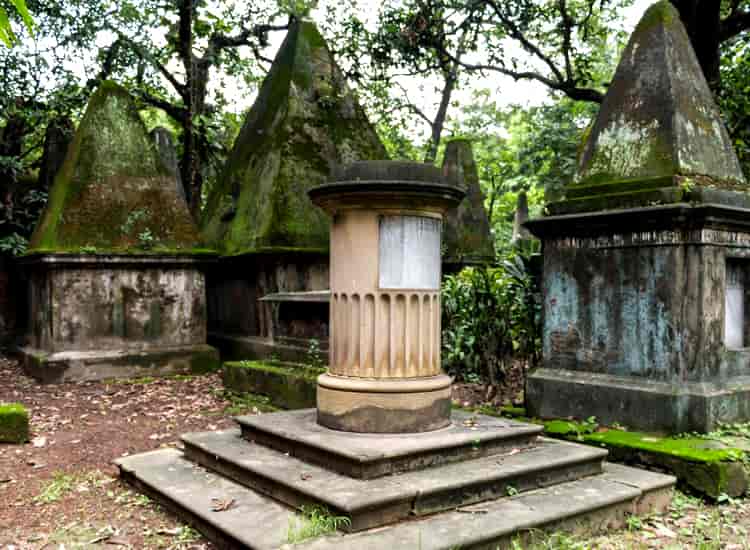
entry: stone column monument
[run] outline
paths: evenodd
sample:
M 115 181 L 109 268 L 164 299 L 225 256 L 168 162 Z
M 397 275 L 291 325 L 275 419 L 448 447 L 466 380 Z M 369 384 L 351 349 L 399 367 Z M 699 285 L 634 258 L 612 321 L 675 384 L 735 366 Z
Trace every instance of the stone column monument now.
M 465 193 L 462 189 L 445 181 L 438 168 L 425 164 L 383 161 L 362 161 L 338 168 L 331 183 L 318 186 L 309 192 L 311 199 L 331 215 L 331 300 L 330 311 L 332 340 L 329 371 L 318 379 L 318 421 L 327 427 L 353 432 L 422 432 L 440 428 L 449 424 L 451 379 L 442 373 L 440 363 L 440 288 L 442 219 L 446 211 L 459 203 Z

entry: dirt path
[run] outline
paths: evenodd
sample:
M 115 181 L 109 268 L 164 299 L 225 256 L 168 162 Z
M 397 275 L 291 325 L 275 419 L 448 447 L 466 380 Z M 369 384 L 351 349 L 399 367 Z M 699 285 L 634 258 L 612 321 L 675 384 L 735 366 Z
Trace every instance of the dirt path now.
M 178 444 L 180 434 L 191 431 L 232 427 L 231 415 L 257 413 L 263 404 L 226 395 L 218 375 L 135 380 L 113 383 L 87 383 L 40 386 L 23 374 L 16 361 L 0 355 L 0 401 L 21 402 L 31 410 L 32 442 L 21 445 L 0 445 L 0 550 L 97 548 L 172 549 L 214 549 L 210 543 L 145 497 L 138 495 L 117 479 L 113 459 L 126 455 Z M 738 550 L 750 549 L 750 501 L 736 500 L 717 505 L 677 493 L 670 514 L 663 518 L 631 519 L 627 529 L 594 538 L 553 535 L 538 543 L 538 548 L 568 550 L 648 548 Z M 481 400 L 481 390 L 462 386 L 455 399 Z
M 121 456 L 178 444 L 179 435 L 189 431 L 227 428 L 233 424 L 229 415 L 244 412 L 224 397 L 219 375 L 151 380 L 147 379 L 116 383 L 81 383 L 42 386 L 23 374 L 16 361 L 0 356 L 0 401 L 22 402 L 31 412 L 32 442 L 24 445 L 0 445 L 0 547 L 13 545 L 17 548 L 58 548 L 61 542 L 68 548 L 118 544 L 122 547 L 143 548 L 173 547 L 188 548 L 212 548 L 196 534 L 118 481 L 112 461 Z

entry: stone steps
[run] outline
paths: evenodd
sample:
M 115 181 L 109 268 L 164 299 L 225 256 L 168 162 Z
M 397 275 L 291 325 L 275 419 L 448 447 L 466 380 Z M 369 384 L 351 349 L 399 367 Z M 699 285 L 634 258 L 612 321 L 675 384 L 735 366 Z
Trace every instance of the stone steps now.
M 262 445 L 250 443 L 240 437 L 240 430 L 227 430 L 220 432 L 201 432 L 183 436 L 186 458 L 246 486 L 268 495 L 293 507 L 309 504 L 323 505 L 336 515 L 345 515 L 351 518 L 350 531 L 364 530 L 416 516 L 421 516 L 602 473 L 602 463 L 608 452 L 596 448 L 551 440 L 542 439 L 536 445 L 523 449 L 515 448 L 504 454 L 496 454 L 367 480 L 354 478 L 309 463 Z
M 664 512 L 670 503 L 674 481 L 672 477 L 607 463 L 603 474 L 507 498 L 482 503 L 408 522 L 402 522 L 391 527 L 352 534 L 328 536 L 297 545 L 283 545 L 283 549 L 306 550 L 375 550 L 392 549 L 449 550 L 461 548 L 497 550 L 510 547 L 514 538 L 536 531 L 551 530 L 602 532 L 623 527 L 629 514 L 643 515 Z
M 584 525 L 595 530 L 620 527 L 628 514 L 641 514 L 664 511 L 669 502 L 675 478 L 606 463 L 603 473 L 510 497 L 496 499 L 381 528 L 350 534 L 338 534 L 295 545 L 287 544 L 289 528 L 295 517 L 293 510 L 273 499 L 207 470 L 188 460 L 177 450 L 165 449 L 122 458 L 117 461 L 123 478 L 182 517 L 223 548 L 248 548 L 260 550 L 286 548 L 314 550 L 345 549 L 371 550 L 387 548 L 417 548 L 424 550 L 459 548 L 494 548 L 506 546 L 513 537 L 526 531 L 550 528 L 561 529 Z M 214 499 L 234 499 L 234 505 L 226 511 L 213 512 Z
M 245 439 L 354 478 L 371 479 L 390 474 L 432 467 L 497 454 L 502 454 L 534 445 L 544 427 L 508 419 L 478 415 L 456 410 L 452 414 L 452 425 L 443 429 L 415 434 L 369 434 L 345 432 L 328 429 L 317 424 L 316 409 L 303 409 L 279 414 L 243 416 L 236 418 Z

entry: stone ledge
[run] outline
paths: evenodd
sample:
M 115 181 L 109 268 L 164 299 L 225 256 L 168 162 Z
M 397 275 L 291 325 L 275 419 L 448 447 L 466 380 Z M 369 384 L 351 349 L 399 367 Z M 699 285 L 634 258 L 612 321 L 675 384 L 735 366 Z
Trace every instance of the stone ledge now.
M 418 548 L 422 550 L 446 550 L 452 548 L 510 548 L 513 541 L 539 530 L 561 530 L 577 532 L 603 532 L 625 526 L 629 515 L 636 514 L 657 514 L 666 512 L 670 503 L 674 478 L 652 473 L 646 479 L 639 470 L 606 464 L 604 474 L 522 494 L 517 496 L 478 504 L 385 528 L 359 533 L 328 536 L 295 546 L 285 545 L 283 549 L 308 550 L 335 550 L 342 549 L 377 550 L 385 548 Z
M 323 550 L 347 549 L 378 550 L 385 548 L 417 548 L 425 550 L 471 547 L 493 548 L 510 546 L 511 541 L 536 530 L 599 531 L 623 527 L 630 514 L 650 515 L 666 512 L 670 503 L 674 478 L 605 463 L 604 473 L 511 497 L 496 499 L 425 517 L 359 533 L 328 536 L 293 545 L 288 544 L 288 527 L 296 516 L 292 510 L 267 497 L 190 462 L 175 449 L 164 449 L 117 459 L 121 477 L 176 513 L 224 548 Z M 233 499 L 233 507 L 220 513 L 212 512 L 212 498 Z
M 218 369 L 220 365 L 218 352 L 212 347 L 204 344 L 200 345 L 167 347 L 136 350 L 108 350 L 48 352 L 28 347 L 20 348 L 23 368 L 30 375 L 42 383 L 53 383 L 139 377 L 144 376 L 163 376 L 177 374 L 200 374 Z
M 747 494 L 750 483 L 750 472 L 744 466 L 745 455 L 750 451 L 750 439 L 730 438 L 719 441 L 710 437 L 686 434 L 674 436 L 666 436 L 656 433 L 628 431 L 620 428 L 613 428 L 601 431 L 598 424 L 567 419 L 554 419 L 544 420 L 526 417 L 526 409 L 505 407 L 496 412 L 482 406 L 477 411 L 490 415 L 510 416 L 522 421 L 536 423 L 544 426 L 544 436 L 604 448 L 610 452 L 608 460 L 665 471 L 677 477 L 680 483 L 701 494 L 715 499 L 724 493 L 732 498 Z
M 223 333 L 219 332 L 208 332 L 208 343 L 220 350 L 223 359 L 235 361 L 242 360 L 266 360 L 272 357 L 284 362 L 297 363 L 302 363 L 308 359 L 309 349 L 305 347 L 276 341 L 265 337 Z
M 605 424 L 616 422 L 639 429 L 672 433 L 691 432 L 708 432 L 717 428 L 719 424 L 740 421 L 750 416 L 750 377 L 735 377 L 721 383 L 697 382 L 660 382 L 641 378 L 618 376 L 581 371 L 541 368 L 530 374 L 527 383 L 527 397 L 528 411 L 531 416 L 543 418 L 586 418 L 593 416 Z
M 300 409 L 316 407 L 317 376 L 325 372 L 325 368 L 316 368 L 294 363 L 288 363 L 268 361 L 238 361 L 224 363 L 222 370 L 222 377 L 225 388 L 240 393 L 251 393 L 269 396 L 273 405 L 287 409 Z
M 318 425 L 315 408 L 272 415 L 243 416 L 236 419 L 240 425 L 244 439 L 287 453 L 291 456 L 320 465 L 348 476 L 367 479 L 484 456 L 503 453 L 515 448 L 524 448 L 532 445 L 542 431 L 542 427 L 509 420 L 454 411 L 451 426 L 438 430 L 416 434 L 366 434 L 337 431 Z

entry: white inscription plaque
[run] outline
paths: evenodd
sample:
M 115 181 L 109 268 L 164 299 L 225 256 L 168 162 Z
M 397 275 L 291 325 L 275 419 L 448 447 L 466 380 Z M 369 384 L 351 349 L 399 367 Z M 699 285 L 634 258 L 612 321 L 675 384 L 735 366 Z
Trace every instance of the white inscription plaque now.
M 742 266 L 732 262 L 727 262 L 726 273 L 725 316 L 725 343 L 726 347 L 731 349 L 742 348 L 744 344 L 744 296 L 743 273 Z
M 438 290 L 440 285 L 441 263 L 441 220 L 420 216 L 400 216 L 390 215 L 381 217 L 379 232 L 379 287 L 385 289 L 401 289 Z

